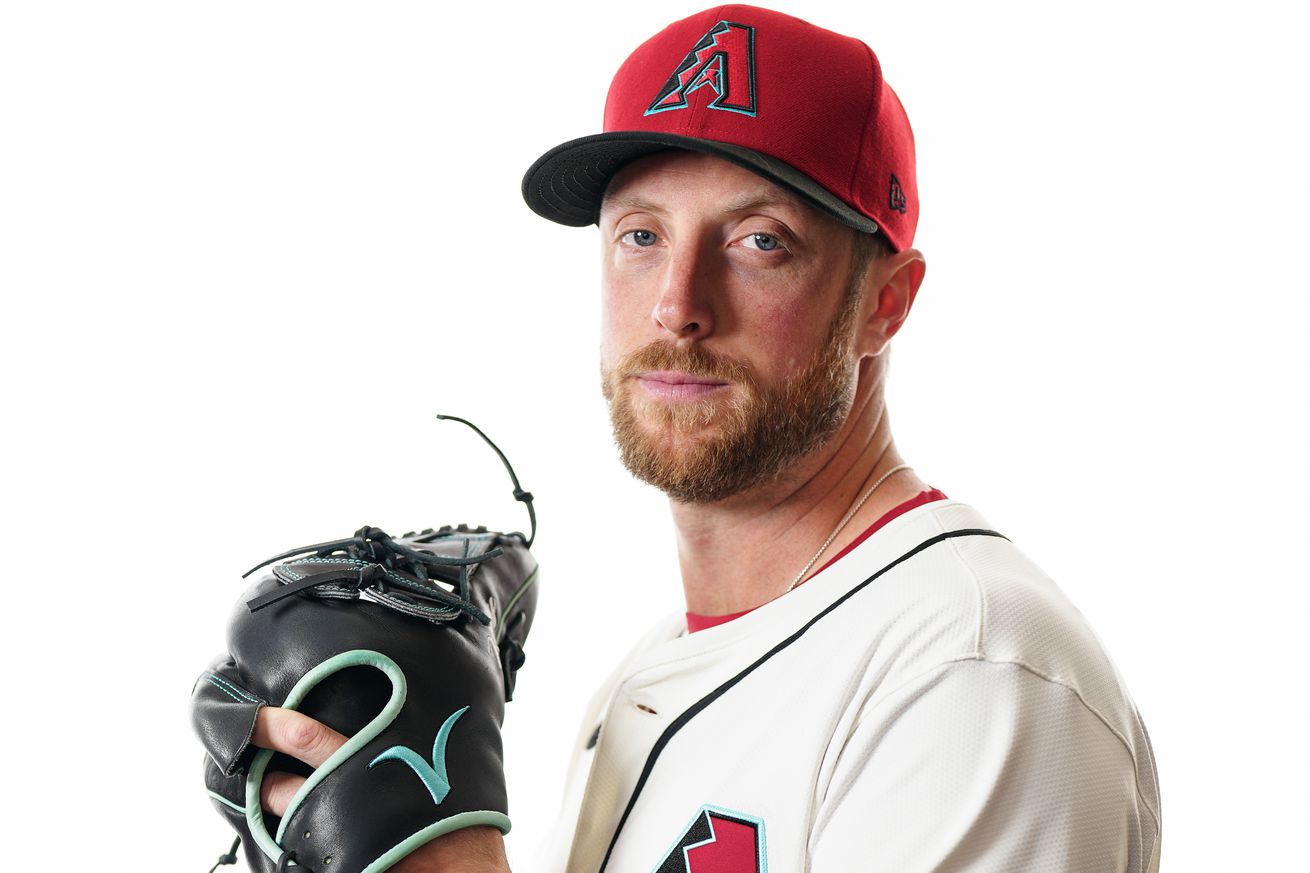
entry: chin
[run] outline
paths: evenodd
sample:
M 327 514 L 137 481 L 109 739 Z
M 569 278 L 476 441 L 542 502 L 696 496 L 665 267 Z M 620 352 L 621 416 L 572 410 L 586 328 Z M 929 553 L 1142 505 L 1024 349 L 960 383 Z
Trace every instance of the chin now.
M 621 399 L 645 417 L 663 427 L 676 427 L 686 431 L 695 430 L 717 422 L 721 424 L 731 418 L 734 412 L 740 411 L 743 405 L 744 390 L 741 385 L 729 383 L 701 396 L 668 397 L 653 393 L 644 388 L 634 376 L 622 381 L 619 390 Z

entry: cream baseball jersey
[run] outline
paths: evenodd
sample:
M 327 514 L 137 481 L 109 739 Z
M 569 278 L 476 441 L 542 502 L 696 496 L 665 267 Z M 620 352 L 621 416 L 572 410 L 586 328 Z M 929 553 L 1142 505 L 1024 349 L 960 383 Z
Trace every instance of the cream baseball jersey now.
M 1148 735 L 1122 680 L 1082 616 L 1048 577 L 970 507 L 945 499 L 920 506 L 895 519 L 799 588 L 733 621 L 689 635 L 683 613 L 656 624 L 592 699 L 574 749 L 561 817 L 546 853 L 549 873 L 916 873 L 920 871 L 1122 871 L 1142 873 L 1158 870 L 1161 807 Z

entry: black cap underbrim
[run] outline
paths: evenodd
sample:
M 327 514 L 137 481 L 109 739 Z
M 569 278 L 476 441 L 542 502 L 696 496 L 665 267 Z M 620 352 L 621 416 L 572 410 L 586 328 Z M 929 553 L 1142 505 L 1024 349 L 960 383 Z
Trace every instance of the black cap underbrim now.
M 522 181 L 522 195 L 532 210 L 543 217 L 563 225 L 579 227 L 597 223 L 602 198 L 611 179 L 624 165 L 638 158 L 672 148 L 683 149 L 717 156 L 757 173 L 849 226 L 867 233 L 878 233 L 878 225 L 791 165 L 750 149 L 720 142 L 672 134 L 635 131 L 617 131 L 579 138 L 562 144 L 545 153 L 529 168 Z

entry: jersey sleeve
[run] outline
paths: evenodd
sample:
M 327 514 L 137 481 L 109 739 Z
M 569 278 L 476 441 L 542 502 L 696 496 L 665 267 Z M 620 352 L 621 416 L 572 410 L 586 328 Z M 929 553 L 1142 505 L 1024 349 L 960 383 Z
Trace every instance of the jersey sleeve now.
M 1145 846 L 1143 833 L 1158 834 L 1158 827 L 1140 828 L 1141 816 L 1153 815 L 1139 797 L 1133 760 L 1123 740 L 1071 690 L 1016 663 L 963 660 L 941 665 L 911 680 L 864 710 L 841 744 L 829 779 L 821 786 L 810 836 L 811 873 L 945 873 L 950 870 L 971 873 L 1072 873 L 1116 871 L 1151 873 L 1158 864 L 1158 839 Z

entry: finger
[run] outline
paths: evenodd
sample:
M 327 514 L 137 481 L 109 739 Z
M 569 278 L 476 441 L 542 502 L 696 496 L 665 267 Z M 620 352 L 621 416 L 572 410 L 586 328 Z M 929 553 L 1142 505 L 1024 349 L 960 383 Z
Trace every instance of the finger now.
M 292 710 L 265 706 L 258 711 L 252 739 L 255 745 L 287 754 L 315 768 L 321 766 L 326 759 L 347 741 L 345 736 L 316 720 Z
M 271 772 L 266 774 L 262 782 L 260 793 L 261 806 L 268 812 L 277 817 L 281 817 L 285 814 L 291 799 L 302 784 L 306 781 L 305 777 L 295 775 L 283 772 Z

